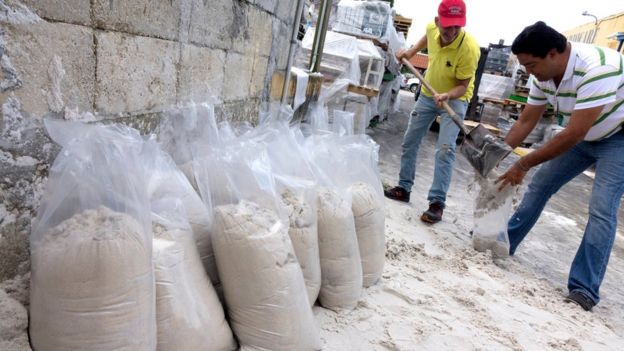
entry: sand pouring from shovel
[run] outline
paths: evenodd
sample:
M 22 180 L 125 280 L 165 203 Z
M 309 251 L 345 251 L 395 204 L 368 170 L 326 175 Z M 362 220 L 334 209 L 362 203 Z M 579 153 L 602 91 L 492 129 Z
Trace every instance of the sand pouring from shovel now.
M 447 103 L 443 101 L 443 106 L 446 110 L 453 121 L 460 129 L 465 136 L 462 144 L 460 148 L 462 153 L 468 160 L 478 173 L 484 177 L 503 159 L 512 151 L 511 147 L 499 139 L 487 130 L 482 124 L 478 124 L 474 129 L 468 130 L 459 117 Z M 415 68 L 411 64 L 408 60 L 404 59 L 402 61 L 416 76 L 427 88 L 432 94 L 437 94 L 433 88 Z

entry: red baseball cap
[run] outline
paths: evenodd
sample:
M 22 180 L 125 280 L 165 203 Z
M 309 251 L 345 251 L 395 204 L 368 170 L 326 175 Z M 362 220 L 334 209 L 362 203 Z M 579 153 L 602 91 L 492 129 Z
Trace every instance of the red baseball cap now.
M 466 8 L 465 4 L 463 0 L 442 0 L 439 6 L 438 11 L 438 16 L 441 27 L 446 27 L 457 26 L 464 27 L 466 23 Z

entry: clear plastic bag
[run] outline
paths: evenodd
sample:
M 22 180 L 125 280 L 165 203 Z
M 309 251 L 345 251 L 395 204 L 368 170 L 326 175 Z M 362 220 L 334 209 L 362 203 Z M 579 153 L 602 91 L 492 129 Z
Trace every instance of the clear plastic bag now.
M 266 150 L 262 143 L 251 139 L 252 133 L 247 133 L 230 141 L 198 163 L 199 182 L 209 181 L 212 192 L 215 215 L 215 234 L 213 241 L 217 265 L 232 327 L 243 349 L 248 348 L 258 350 L 320 350 L 320 341 L 307 295 L 304 278 L 288 234 L 288 219 L 279 199 Z
M 174 350 L 191 351 L 202 349 L 209 345 L 211 350 L 229 351 L 238 348 L 231 330 L 225 319 L 224 311 L 214 288 L 204 270 L 198 252 L 190 225 L 186 220 L 186 211 L 183 201 L 174 193 L 153 193 L 151 199 L 153 226 L 153 258 L 156 289 L 156 308 L 158 339 L 157 350 L 162 351 Z
M 193 166 L 194 159 L 204 154 L 209 148 L 212 143 L 215 143 L 218 136 L 214 108 L 215 99 L 210 101 L 197 104 L 193 103 L 175 107 L 164 113 L 160 123 L 158 133 L 159 143 L 162 149 L 168 153 L 173 159 L 176 165 L 180 168 L 190 181 L 192 186 L 197 189 Z
M 379 145 L 366 135 L 355 135 L 336 138 L 332 143 L 335 155 L 341 162 L 332 168 L 333 172 L 331 176 L 338 185 L 349 190 L 352 200 L 352 208 L 363 272 L 363 286 L 367 287 L 375 284 L 380 278 L 383 271 L 385 259 L 385 215 L 383 191 L 378 165 L 378 159 Z
M 362 267 L 352 208 L 352 201 L 350 193 L 340 186 L 333 176 L 343 168 L 341 155 L 336 152 L 336 140 L 340 138 L 334 134 L 318 134 L 309 136 L 305 141 L 305 149 L 315 166 L 316 176 L 320 184 L 318 195 L 318 222 L 319 250 L 322 282 L 319 296 L 319 300 L 322 306 L 333 310 L 354 308 L 357 304 L 361 295 L 362 287 Z
M 498 190 L 499 185 L 493 182 L 499 177 L 494 170 L 487 178 L 476 175 L 476 181 L 479 186 L 479 192 L 475 201 L 474 216 L 474 224 L 472 238 L 473 248 L 478 251 L 483 252 L 490 250 L 495 258 L 504 258 L 509 256 L 510 245 L 507 230 L 508 220 L 511 214 L 514 195 L 517 192 L 518 186 L 507 186 L 501 191 Z
M 257 136 L 266 146 L 271 166 L 275 179 L 277 192 L 279 193 L 287 211 L 290 225 L 288 232 L 305 280 L 310 305 L 314 304 L 318 297 L 321 283 L 321 273 L 318 242 L 317 209 L 317 182 L 311 165 L 296 139 L 295 129 L 288 126 L 288 111 L 281 110 L 282 118 L 273 118 L 274 122 L 258 127 Z
M 108 350 L 117 349 L 140 350 L 156 350 L 156 328 L 152 264 L 150 207 L 143 180 L 144 172 L 139 158 L 142 141 L 136 130 L 116 125 L 105 126 L 45 120 L 49 135 L 63 146 L 50 170 L 47 186 L 31 231 L 31 265 L 30 336 L 33 347 L 39 350 Z
M 189 223 L 203 266 L 213 285 L 218 286 L 219 280 L 212 245 L 212 209 L 202 201 L 182 171 L 178 169 L 170 156 L 160 149 L 159 145 L 152 139 L 145 143 L 142 153 L 142 160 L 148 172 L 145 182 L 150 199 L 166 198 L 177 199 L 182 202 L 182 208 L 185 221 Z

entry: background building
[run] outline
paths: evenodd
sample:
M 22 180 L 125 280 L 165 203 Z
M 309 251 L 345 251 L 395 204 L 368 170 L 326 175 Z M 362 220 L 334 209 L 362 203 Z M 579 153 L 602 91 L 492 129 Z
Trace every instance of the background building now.
M 624 42 L 624 12 L 620 12 L 620 13 L 605 17 L 606 18 L 599 19 L 593 16 L 595 20 L 586 24 L 578 26 L 569 30 L 562 32 L 570 41 L 588 43 L 592 43 L 597 45 L 614 49 L 622 52 L 622 42 Z M 592 17 L 592 14 L 586 12 L 584 15 Z

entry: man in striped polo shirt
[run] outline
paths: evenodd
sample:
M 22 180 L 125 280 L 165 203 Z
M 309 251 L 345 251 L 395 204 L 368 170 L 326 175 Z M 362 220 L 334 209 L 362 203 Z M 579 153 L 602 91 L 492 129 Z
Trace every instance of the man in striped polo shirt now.
M 589 217 L 582 240 L 570 270 L 568 284 L 569 294 L 566 300 L 575 302 L 588 311 L 599 302 L 599 288 L 604 276 L 616 233 L 617 213 L 624 190 L 624 106 L 624 59 L 621 54 L 613 50 L 586 44 L 568 42 L 564 36 L 541 21 L 525 28 L 515 39 L 512 46 L 512 52 L 517 55 L 519 61 L 533 77 L 527 105 L 505 139 L 512 148 L 518 146 L 537 124 L 549 102 L 558 113 L 569 118 L 567 126 L 550 141 L 540 148 L 521 158 L 498 179 L 500 187 L 520 184 L 530 168 L 542 164 L 533 176 L 522 202 L 507 224 L 510 243 L 510 255 L 514 254 L 518 246 L 536 222 L 549 198 L 565 184 L 592 165 L 596 165 L 596 174 L 589 205 Z

